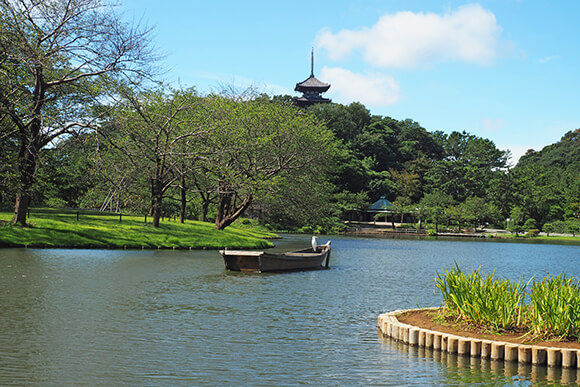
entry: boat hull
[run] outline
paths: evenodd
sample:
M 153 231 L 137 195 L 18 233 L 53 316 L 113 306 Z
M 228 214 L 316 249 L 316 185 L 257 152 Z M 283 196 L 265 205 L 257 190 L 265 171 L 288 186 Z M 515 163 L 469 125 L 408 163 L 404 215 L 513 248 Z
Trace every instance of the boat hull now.
M 259 251 L 242 251 L 224 250 L 220 251 L 224 261 L 226 269 L 236 271 L 263 272 L 276 272 L 323 269 L 328 266 L 330 255 L 330 247 L 325 247 L 315 252 L 311 249 L 306 249 L 298 251 L 278 254 Z

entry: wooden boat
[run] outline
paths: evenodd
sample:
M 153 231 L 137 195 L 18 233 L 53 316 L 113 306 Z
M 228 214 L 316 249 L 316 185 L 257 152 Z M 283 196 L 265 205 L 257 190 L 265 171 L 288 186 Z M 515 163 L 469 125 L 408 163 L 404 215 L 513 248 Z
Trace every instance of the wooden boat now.
M 263 251 L 220 250 L 220 253 L 223 257 L 226 269 L 234 271 L 265 272 L 297 271 L 300 270 L 315 270 L 329 267 L 330 251 L 331 251 L 330 244 L 318 246 L 316 250 L 309 248 L 291 252 L 281 253 L 271 253 Z

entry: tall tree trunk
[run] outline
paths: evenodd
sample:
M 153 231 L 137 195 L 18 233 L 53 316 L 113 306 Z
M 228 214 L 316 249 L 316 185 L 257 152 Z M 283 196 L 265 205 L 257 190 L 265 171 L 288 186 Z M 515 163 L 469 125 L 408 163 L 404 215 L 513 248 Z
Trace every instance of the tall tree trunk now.
M 206 199 L 202 200 L 201 220 L 202 222 L 206 222 L 207 220 L 207 214 L 209 210 L 209 200 L 204 200 Z
M 11 222 L 14 224 L 19 224 L 23 226 L 27 226 L 27 214 L 31 200 L 31 194 L 40 148 L 40 141 L 39 137 L 41 124 L 39 119 L 34 119 L 30 124 L 29 130 L 31 134 L 30 139 L 26 134 L 21 132 L 19 155 L 18 154 L 19 166 L 19 178 L 14 210 L 14 214 Z
M 245 197 L 241 204 L 236 206 L 232 201 L 234 194 L 232 193 L 218 193 L 218 206 L 216 220 L 215 224 L 218 230 L 222 230 L 233 223 L 244 211 L 244 210 L 248 208 L 252 201 L 252 194 Z
M 162 184 L 157 179 L 151 182 L 152 193 L 151 202 L 152 200 L 151 214 L 153 218 L 152 225 L 153 223 L 153 227 L 159 227 L 160 223 L 161 211 L 161 207 L 163 195 Z

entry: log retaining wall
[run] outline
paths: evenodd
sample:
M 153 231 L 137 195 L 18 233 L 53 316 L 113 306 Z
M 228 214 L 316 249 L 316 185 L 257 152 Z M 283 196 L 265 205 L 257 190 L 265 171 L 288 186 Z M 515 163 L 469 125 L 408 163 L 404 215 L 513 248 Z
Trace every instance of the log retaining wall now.
M 576 349 L 530 345 L 465 337 L 421 328 L 399 322 L 397 316 L 406 310 L 399 310 L 382 314 L 378 318 L 379 330 L 384 337 L 389 337 L 409 345 L 428 348 L 439 351 L 465 356 L 487 358 L 494 360 L 500 360 L 525 364 L 544 365 L 551 367 L 580 368 L 580 350 Z

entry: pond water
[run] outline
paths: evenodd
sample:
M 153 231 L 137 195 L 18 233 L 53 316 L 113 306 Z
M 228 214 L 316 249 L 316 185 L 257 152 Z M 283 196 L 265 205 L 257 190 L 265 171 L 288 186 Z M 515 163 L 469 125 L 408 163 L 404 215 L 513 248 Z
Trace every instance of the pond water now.
M 574 371 L 470 360 L 407 347 L 377 335 L 377 316 L 396 309 L 439 306 L 442 298 L 434 286 L 436 274 L 452 267 L 457 260 L 466 272 L 480 267 L 486 274 L 496 269 L 496 275 L 513 279 L 562 273 L 580 277 L 580 246 L 482 242 L 333 237 L 330 270 L 276 274 L 246 274 L 225 271 L 221 258 L 216 251 L 141 251 L 0 249 L 0 385 L 120 385 L 420 385 L 529 385 L 537 380 L 543 383 L 575 383 L 580 376 Z M 277 246 L 280 251 L 309 245 L 308 236 L 286 236 Z

